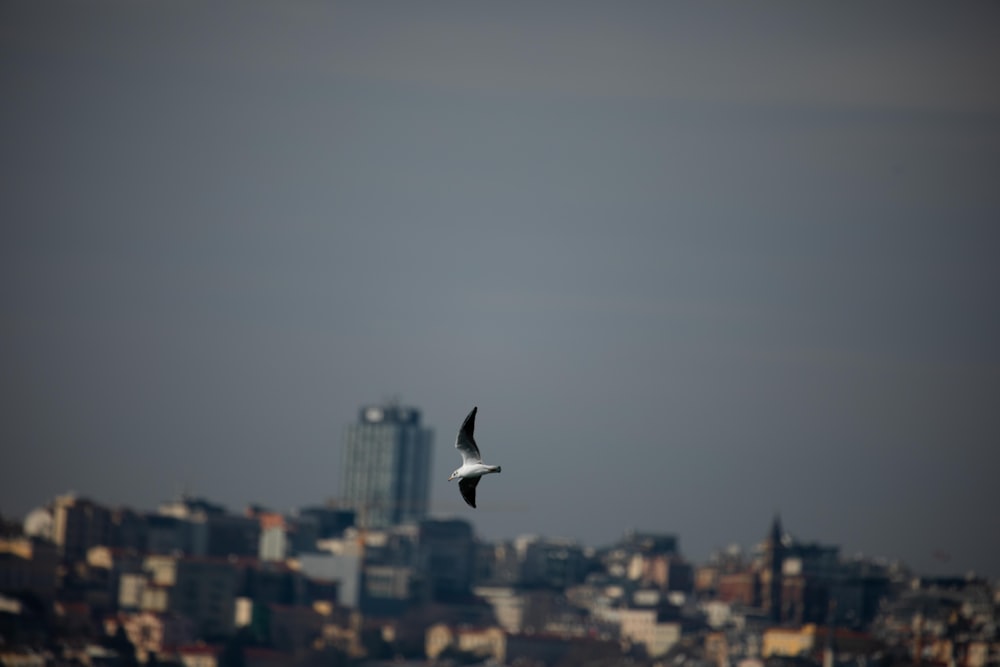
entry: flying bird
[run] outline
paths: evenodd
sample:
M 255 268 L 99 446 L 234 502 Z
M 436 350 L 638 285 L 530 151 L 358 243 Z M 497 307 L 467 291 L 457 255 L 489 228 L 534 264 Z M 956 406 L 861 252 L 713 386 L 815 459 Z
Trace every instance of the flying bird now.
M 469 506 L 476 508 L 476 488 L 482 476 L 489 473 L 501 473 L 501 466 L 484 465 L 473 435 L 478 407 L 473 407 L 460 428 L 456 441 L 456 446 L 463 459 L 462 465 L 451 474 L 448 481 L 458 478 L 461 495 Z

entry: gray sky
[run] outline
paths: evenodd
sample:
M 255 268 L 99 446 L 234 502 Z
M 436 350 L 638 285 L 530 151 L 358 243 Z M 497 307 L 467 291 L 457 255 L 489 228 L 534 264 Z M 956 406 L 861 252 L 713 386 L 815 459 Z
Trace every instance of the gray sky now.
M 124 2 L 66 3 L 9 0 L 0 5 L 0 278 L 2 391 L 0 513 L 21 514 L 70 488 L 108 503 L 150 508 L 186 488 L 238 509 L 251 500 L 284 510 L 337 495 L 342 431 L 362 404 L 393 396 L 421 408 L 437 435 L 432 499 L 437 512 L 469 518 L 486 539 L 535 532 L 607 544 L 628 528 L 675 532 L 691 558 L 735 541 L 747 546 L 762 538 L 776 509 L 794 534 L 870 554 L 904 558 L 920 569 L 1000 573 L 1000 303 L 997 298 L 1000 200 L 1000 6 L 995 3 L 424 3 Z M 458 462 L 453 436 L 472 404 L 480 406 L 477 432 L 485 457 L 505 470 L 480 486 L 480 511 L 469 510 L 445 479 Z M 934 563 L 935 549 L 951 553 L 951 563 Z

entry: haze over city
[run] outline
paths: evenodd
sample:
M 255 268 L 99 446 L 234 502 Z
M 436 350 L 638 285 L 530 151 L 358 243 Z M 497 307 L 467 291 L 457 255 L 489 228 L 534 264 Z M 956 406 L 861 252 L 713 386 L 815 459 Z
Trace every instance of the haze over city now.
M 362 405 L 392 398 L 419 408 L 434 434 L 432 514 L 465 518 L 486 539 L 536 533 L 607 544 L 632 528 L 674 533 L 692 560 L 734 541 L 748 547 L 763 538 L 775 512 L 798 537 L 907 561 L 918 571 L 1000 574 L 998 446 L 1000 442 L 1000 303 L 996 296 L 1000 208 L 1000 8 L 994 3 L 841 5 L 430 3 L 14 3 L 0 6 L 0 302 L 2 309 L 0 514 L 16 517 L 70 489 L 107 504 L 152 508 L 186 490 L 237 509 L 254 501 L 281 511 L 338 497 L 343 433 Z M 476 436 L 487 458 L 504 469 L 480 485 L 477 510 L 466 507 L 447 477 L 460 461 L 452 445 L 462 418 L 478 404 Z

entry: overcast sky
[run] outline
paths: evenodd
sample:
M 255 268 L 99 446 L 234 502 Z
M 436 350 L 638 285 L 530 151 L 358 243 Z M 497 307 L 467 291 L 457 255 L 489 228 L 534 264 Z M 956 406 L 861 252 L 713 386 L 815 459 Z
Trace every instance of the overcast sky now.
M 251 501 L 283 511 L 338 496 L 343 431 L 361 405 L 393 397 L 420 408 L 436 435 L 432 495 L 437 515 L 465 517 L 487 540 L 537 532 L 605 545 L 630 528 L 678 533 L 683 552 L 696 560 L 734 541 L 748 547 L 763 538 L 776 510 L 792 534 L 858 552 L 902 558 L 922 570 L 1000 574 L 1000 8 L 997 3 L 373 3 L 206 1 L 72 3 L 8 0 L 0 4 L 0 401 L 0 513 L 18 516 L 70 489 L 109 504 L 149 509 L 187 489 L 238 510 Z M 476 435 L 487 461 L 504 467 L 479 486 L 479 510 L 467 509 L 447 477 L 460 461 L 452 442 L 471 406 L 480 406 Z

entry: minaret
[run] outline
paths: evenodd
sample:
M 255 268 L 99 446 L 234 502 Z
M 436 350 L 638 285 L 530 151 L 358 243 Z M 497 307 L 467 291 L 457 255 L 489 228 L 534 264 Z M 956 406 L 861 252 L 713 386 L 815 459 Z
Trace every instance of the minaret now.
M 773 520 L 769 536 L 765 542 L 764 576 L 766 577 L 764 592 L 764 608 L 772 622 L 780 623 L 782 619 L 782 569 L 785 552 L 780 516 L 776 513 Z

